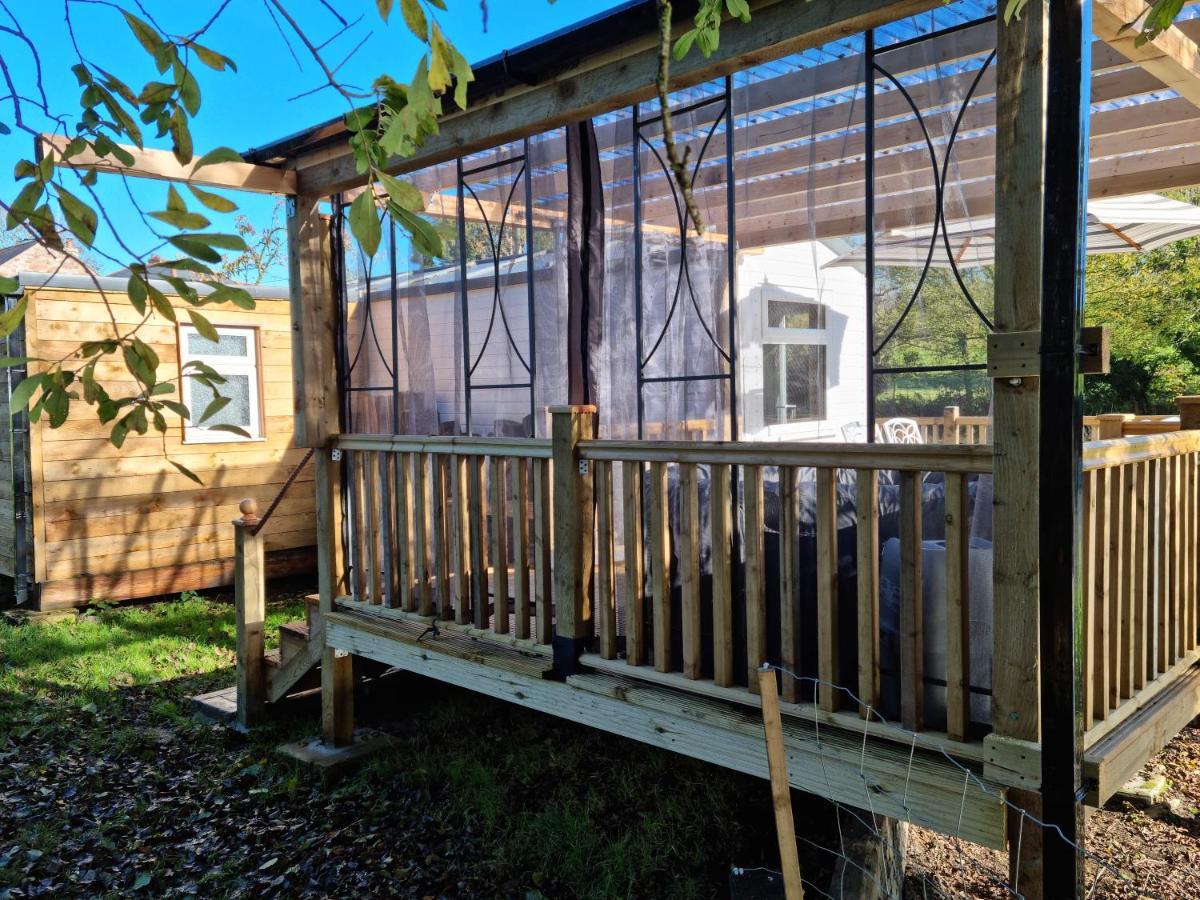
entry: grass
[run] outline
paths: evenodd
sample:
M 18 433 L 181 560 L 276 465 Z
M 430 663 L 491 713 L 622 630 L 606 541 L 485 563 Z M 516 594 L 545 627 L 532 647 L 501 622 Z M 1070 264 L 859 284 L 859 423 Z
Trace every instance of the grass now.
M 272 751 L 280 742 L 312 735 L 317 727 L 314 707 L 256 730 L 248 739 L 193 720 L 187 698 L 233 681 L 234 616 L 227 601 L 191 595 L 170 603 L 94 610 L 75 621 L 36 626 L 0 624 L 0 793 L 17 813 L 0 819 L 0 900 L 8 885 L 124 896 L 132 890 L 217 896 L 272 892 L 362 892 L 536 897 L 543 896 L 692 898 L 727 895 L 729 865 L 776 865 L 769 795 L 764 783 L 406 674 L 380 679 L 358 711 L 359 721 L 392 733 L 396 747 L 336 786 L 322 785 Z M 282 622 L 302 616 L 301 592 L 269 606 L 268 635 Z M 195 845 L 217 862 L 196 869 Z

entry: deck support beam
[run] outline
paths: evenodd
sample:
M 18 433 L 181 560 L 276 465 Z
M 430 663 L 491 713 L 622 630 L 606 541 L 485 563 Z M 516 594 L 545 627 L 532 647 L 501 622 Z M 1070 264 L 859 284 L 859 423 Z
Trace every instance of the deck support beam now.
M 593 477 L 588 461 L 579 459 L 578 442 L 594 438 L 596 407 L 591 405 L 550 406 L 553 452 L 553 520 L 556 524 L 553 551 L 553 590 L 555 617 L 554 648 L 555 672 L 562 677 L 576 674 L 578 659 L 594 632 L 591 584 L 594 529 Z
M 1037 743 L 1040 739 L 1038 614 L 1038 471 L 1040 376 L 993 379 L 994 507 L 993 727 L 998 736 Z M 997 25 L 995 329 L 998 333 L 1035 331 L 1041 327 L 1042 287 L 1044 152 L 1049 28 L 1047 4 L 1031 3 L 1018 18 Z M 1028 823 L 1025 813 L 1040 817 L 1040 796 L 1033 791 L 1009 790 L 1010 882 L 1019 893 L 1041 900 L 1042 852 L 1040 831 Z

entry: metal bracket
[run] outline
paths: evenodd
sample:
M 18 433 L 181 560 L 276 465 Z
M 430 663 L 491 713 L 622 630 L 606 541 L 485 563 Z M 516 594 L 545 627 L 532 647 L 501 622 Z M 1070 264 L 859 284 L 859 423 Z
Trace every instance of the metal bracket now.
M 987 356 L 987 367 L 989 376 L 995 379 L 1002 379 L 1038 376 L 1040 371 L 1041 331 L 1035 330 L 1018 332 L 998 332 L 988 335 Z M 1077 350 L 1080 360 L 1080 372 L 1085 375 L 1106 374 L 1110 371 L 1109 331 L 1107 326 L 1089 326 L 1081 329 L 1079 346 Z
M 331 462 L 340 462 L 342 459 L 342 450 L 339 448 L 332 448 L 330 451 L 330 458 Z
M 1080 335 L 1080 373 L 1087 375 L 1098 375 L 1107 374 L 1111 371 L 1110 358 L 1110 333 L 1107 325 L 1082 327 Z
M 987 341 L 987 371 L 990 378 L 1020 378 L 1040 375 L 1040 362 L 1041 334 L 1040 330 L 1017 332 L 996 332 L 989 335 Z

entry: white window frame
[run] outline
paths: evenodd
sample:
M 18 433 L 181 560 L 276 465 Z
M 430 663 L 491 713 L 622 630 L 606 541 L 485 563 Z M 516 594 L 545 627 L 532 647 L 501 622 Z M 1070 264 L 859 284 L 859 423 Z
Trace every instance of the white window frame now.
M 767 345 L 812 345 L 824 347 L 824 361 L 822 367 L 822 394 L 819 414 L 780 422 L 769 421 L 772 417 L 764 407 L 763 412 L 763 423 L 769 429 L 785 428 L 799 424 L 824 421 L 828 417 L 830 337 L 827 327 L 828 309 L 815 291 L 784 285 L 767 284 L 760 287 L 760 296 L 764 390 L 767 373 Z M 771 301 L 788 302 L 805 302 L 820 306 L 822 310 L 821 320 L 826 324 L 819 328 L 792 328 L 770 325 L 770 305 Z M 781 392 L 786 388 L 786 380 L 782 369 L 779 374 L 781 382 L 776 388 Z
M 246 375 L 249 388 L 250 423 L 246 430 L 250 436 L 246 437 L 225 430 L 214 430 L 202 424 L 185 421 L 183 442 L 188 444 L 211 443 L 238 443 L 263 440 L 263 411 L 260 382 L 258 329 L 252 326 L 214 326 L 218 335 L 246 337 L 247 355 L 242 357 L 190 353 L 188 337 L 200 334 L 194 326 L 180 324 L 178 345 L 181 373 L 181 400 L 196 417 L 203 415 L 203 410 L 193 408 L 192 393 L 195 382 L 185 367 L 188 362 L 199 361 L 211 367 L 223 376 Z

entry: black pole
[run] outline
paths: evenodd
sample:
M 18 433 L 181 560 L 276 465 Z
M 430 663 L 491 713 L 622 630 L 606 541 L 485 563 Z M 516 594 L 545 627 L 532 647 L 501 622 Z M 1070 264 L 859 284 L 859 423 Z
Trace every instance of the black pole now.
M 1084 298 L 1085 242 L 1090 94 L 1091 2 L 1076 0 L 1052 0 L 1048 3 L 1044 223 L 1039 454 L 1040 669 L 1042 750 L 1043 896 L 1050 899 L 1082 896 L 1082 822 L 1079 795 L 1082 740 L 1081 697 L 1082 596 L 1080 575 L 1082 471 L 1081 379 L 1078 366 L 1079 331 Z
M 868 30 L 864 37 L 864 89 L 865 148 L 864 155 L 865 191 L 864 203 L 865 235 L 866 348 L 866 441 L 872 444 L 875 440 L 875 408 L 876 404 L 875 341 L 874 317 L 875 307 L 875 200 L 874 196 L 875 146 L 875 43 L 873 30 Z

